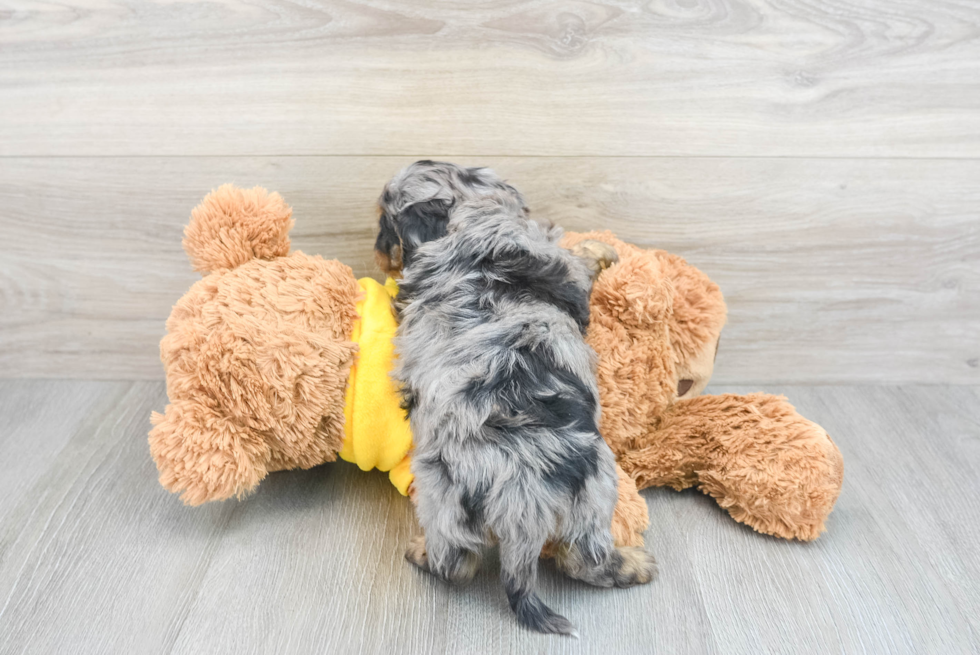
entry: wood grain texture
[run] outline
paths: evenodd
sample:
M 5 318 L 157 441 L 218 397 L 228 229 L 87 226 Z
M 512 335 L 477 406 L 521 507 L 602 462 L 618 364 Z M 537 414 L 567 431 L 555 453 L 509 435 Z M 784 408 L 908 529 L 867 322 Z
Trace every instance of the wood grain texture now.
M 980 7 L 972 0 L 919 1 L 871 0 L 651 0 L 469 2 L 430 0 L 317 0 L 299 3 L 283 0 L 149 3 L 118 0 L 63 0 L 55 4 L 13 0 L 0 14 L 0 155 L 379 155 L 441 152 L 456 156 L 531 155 L 660 155 L 977 157 L 980 153 Z
M 514 158 L 458 160 L 493 166 L 525 192 L 534 212 L 575 231 L 607 227 L 626 240 L 679 253 L 720 283 L 731 310 L 715 372 L 715 382 L 980 382 L 980 193 L 980 161 L 829 160 L 694 158 Z M 376 228 L 374 202 L 385 180 L 413 158 L 363 157 L 193 158 L 0 158 L 0 377 L 162 378 L 157 346 L 170 308 L 196 279 L 181 248 L 182 229 L 192 208 L 209 189 L 227 181 L 279 190 L 295 209 L 294 247 L 351 264 L 357 275 L 377 275 L 371 250 Z
M 658 557 L 662 573 L 652 585 L 632 590 L 597 590 L 563 578 L 545 563 L 540 584 L 543 597 L 579 625 L 581 641 L 542 637 L 516 628 L 497 578 L 497 560 L 492 555 L 472 586 L 452 589 L 416 572 L 401 559 L 407 539 L 417 530 L 408 504 L 379 473 L 364 473 L 345 463 L 271 475 L 248 500 L 187 508 L 160 487 L 146 446 L 147 414 L 166 402 L 162 382 L 0 382 L 0 457 L 3 491 L 0 501 L 0 652 L 23 653 L 474 653 L 768 653 L 809 652 L 968 653 L 980 650 L 980 548 L 980 511 L 974 501 L 980 491 L 980 389 L 973 387 L 823 387 L 769 386 L 764 390 L 788 395 L 803 414 L 820 423 L 835 437 L 847 464 L 844 488 L 824 536 L 807 545 L 762 536 L 734 522 L 707 497 L 693 491 L 647 490 L 644 494 L 652 513 L 647 545 Z M 759 390 L 717 386 L 712 392 Z

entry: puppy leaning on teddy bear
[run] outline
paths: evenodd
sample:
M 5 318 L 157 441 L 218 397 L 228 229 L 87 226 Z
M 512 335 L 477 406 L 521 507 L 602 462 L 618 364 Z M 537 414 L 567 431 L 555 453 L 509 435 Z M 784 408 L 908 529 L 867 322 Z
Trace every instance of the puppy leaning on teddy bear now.
M 576 634 L 572 624 L 543 603 L 534 589 L 539 556 L 548 540 L 556 545 L 555 563 L 567 575 L 597 586 L 629 586 L 650 582 L 656 570 L 655 561 L 640 547 L 615 547 L 611 527 L 617 496 L 616 460 L 598 432 L 599 403 L 593 353 L 583 339 L 589 318 L 588 300 L 594 274 L 616 260 L 614 248 L 600 242 L 583 243 L 571 250 L 560 247 L 561 229 L 531 220 L 522 195 L 486 169 L 466 169 L 451 164 L 423 161 L 409 166 L 384 188 L 378 253 L 392 262 L 391 250 L 398 249 L 402 276 L 395 304 L 399 325 L 396 335 L 397 363 L 392 373 L 409 416 L 413 437 L 412 467 L 416 513 L 425 535 L 414 540 L 405 557 L 419 568 L 449 582 L 466 582 L 475 574 L 486 546 L 500 544 L 501 579 L 519 623 L 538 632 Z
M 154 412 L 149 442 L 162 485 L 192 505 L 248 494 L 271 471 L 311 467 L 340 457 L 364 469 L 381 468 L 404 495 L 409 491 L 411 434 L 390 377 L 396 324 L 390 308 L 396 285 L 355 279 L 348 266 L 290 250 L 291 210 L 278 194 L 226 185 L 211 193 L 193 212 L 183 242 L 194 267 L 204 275 L 173 308 L 161 346 L 170 402 L 162 415 Z M 710 378 L 726 311 L 718 285 L 676 255 L 626 244 L 607 232 L 564 235 L 565 247 L 598 241 L 613 248 L 619 260 L 598 276 L 591 293 L 586 341 L 597 352 L 601 434 L 617 459 L 618 497 L 611 530 L 618 546 L 639 546 L 648 523 L 646 506 L 636 488 L 698 486 L 736 519 L 763 533 L 808 541 L 820 535 L 840 490 L 844 462 L 824 429 L 800 416 L 784 398 L 765 394 L 699 396 Z

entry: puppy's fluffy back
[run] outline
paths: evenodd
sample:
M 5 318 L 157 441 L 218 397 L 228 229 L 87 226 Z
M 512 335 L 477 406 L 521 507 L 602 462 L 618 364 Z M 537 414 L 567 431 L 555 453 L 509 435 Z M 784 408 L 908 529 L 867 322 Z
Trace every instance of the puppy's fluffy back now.
M 446 237 L 421 245 L 403 280 L 398 298 L 401 322 L 396 343 L 399 358 L 394 377 L 401 383 L 416 445 L 413 459 L 419 518 L 426 531 L 431 561 L 445 545 L 478 552 L 493 536 L 500 541 L 502 578 L 514 611 L 524 625 L 546 632 L 572 632 L 572 624 L 546 607 L 533 591 L 537 559 L 546 540 L 556 535 L 566 542 L 602 533 L 607 539 L 597 549 L 612 547 L 608 524 L 616 499 L 616 476 L 612 453 L 598 434 L 598 393 L 594 370 L 594 355 L 582 336 L 588 324 L 589 273 L 586 265 L 558 245 L 560 229 L 541 226 L 494 198 L 460 204 L 451 214 Z
M 514 370 L 514 351 L 537 350 L 546 369 L 564 370 L 589 384 L 589 394 L 598 394 L 594 382 L 594 355 L 582 338 L 588 324 L 589 272 L 583 263 L 557 244 L 563 234 L 560 228 L 544 226 L 517 214 L 494 196 L 460 204 L 451 214 L 447 237 L 420 245 L 414 266 L 406 270 L 396 302 L 401 325 L 396 342 L 398 359 L 394 377 L 423 397 L 407 398 L 410 412 L 413 403 L 425 400 L 432 403 L 473 401 L 466 388 L 476 379 Z M 426 415 L 461 415 L 450 407 L 427 407 Z M 426 437 L 413 425 L 417 443 Z M 482 412 L 471 420 L 485 420 Z M 438 390 L 428 387 L 438 379 Z

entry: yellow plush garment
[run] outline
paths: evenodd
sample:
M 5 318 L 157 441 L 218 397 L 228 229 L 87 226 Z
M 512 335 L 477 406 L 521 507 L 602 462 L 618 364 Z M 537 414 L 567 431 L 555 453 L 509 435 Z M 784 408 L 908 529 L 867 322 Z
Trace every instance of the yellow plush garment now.
M 389 479 L 402 495 L 406 495 L 413 478 L 408 453 L 412 444 L 412 437 L 406 412 L 400 407 L 400 399 L 389 376 L 394 357 L 394 338 L 397 325 L 391 306 L 391 300 L 397 293 L 397 283 L 390 277 L 384 286 L 369 277 L 357 280 L 365 295 L 355 306 L 359 319 L 355 322 L 351 339 L 359 345 L 359 354 L 350 372 L 345 401 L 345 436 L 339 456 L 346 461 L 354 463 L 362 470 L 378 469 L 389 472 Z

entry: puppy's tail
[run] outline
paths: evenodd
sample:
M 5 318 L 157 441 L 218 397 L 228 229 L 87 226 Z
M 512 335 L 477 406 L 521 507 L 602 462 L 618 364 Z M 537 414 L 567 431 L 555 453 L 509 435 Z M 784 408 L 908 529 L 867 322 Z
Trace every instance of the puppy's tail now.
M 541 548 L 516 540 L 500 540 L 501 559 L 501 577 L 511 609 L 515 612 L 518 622 L 529 629 L 542 633 L 561 634 L 578 637 L 578 633 L 572 623 L 546 606 L 534 590 Z

